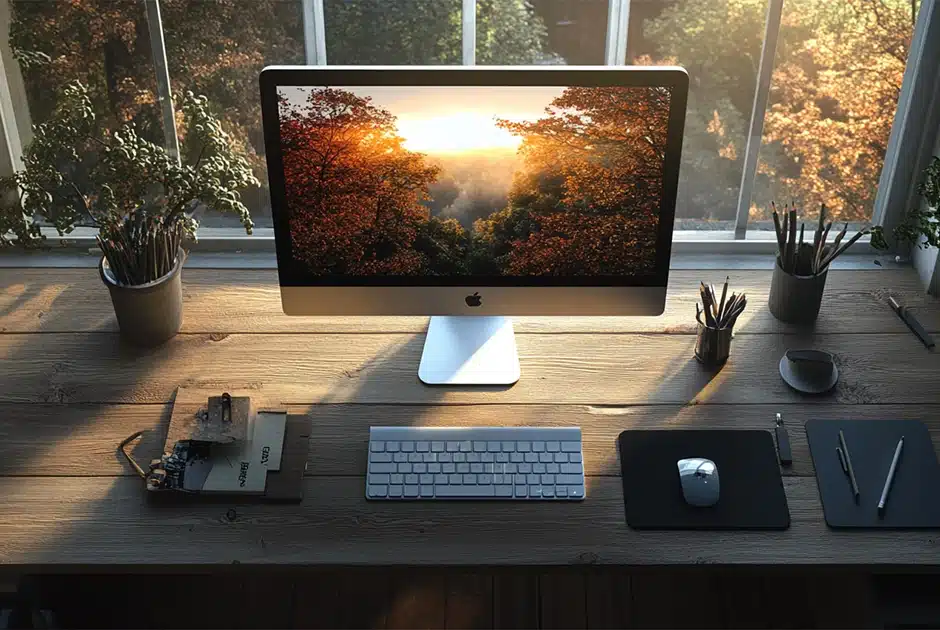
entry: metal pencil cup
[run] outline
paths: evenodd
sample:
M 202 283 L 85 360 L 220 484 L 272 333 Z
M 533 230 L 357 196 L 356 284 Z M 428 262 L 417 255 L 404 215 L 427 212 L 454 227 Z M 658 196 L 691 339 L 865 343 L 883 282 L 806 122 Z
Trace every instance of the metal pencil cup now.
M 729 356 L 733 332 L 732 328 L 715 329 L 699 323 L 694 353 L 697 360 L 708 366 L 717 366 L 725 363 Z

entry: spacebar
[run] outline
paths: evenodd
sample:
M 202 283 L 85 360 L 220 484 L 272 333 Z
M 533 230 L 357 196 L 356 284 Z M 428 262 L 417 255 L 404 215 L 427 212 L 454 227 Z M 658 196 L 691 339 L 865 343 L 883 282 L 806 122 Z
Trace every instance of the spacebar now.
M 435 497 L 440 498 L 458 498 L 491 497 L 495 497 L 495 487 L 486 485 L 480 486 L 471 485 L 459 486 L 456 485 L 452 486 L 435 486 Z

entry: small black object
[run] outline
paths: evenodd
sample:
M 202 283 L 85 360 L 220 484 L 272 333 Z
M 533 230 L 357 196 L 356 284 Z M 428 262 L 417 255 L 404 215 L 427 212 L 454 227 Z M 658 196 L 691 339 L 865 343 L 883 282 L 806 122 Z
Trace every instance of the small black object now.
M 776 460 L 773 438 L 768 430 L 628 430 L 621 433 L 618 440 L 622 473 L 626 523 L 634 529 L 717 529 L 730 530 L 753 529 L 785 529 L 789 527 L 790 518 L 780 470 Z M 688 457 L 701 457 L 713 461 L 721 475 L 720 496 L 717 503 L 707 508 L 691 506 L 684 500 L 677 461 Z
M 902 306 L 895 298 L 889 296 L 889 303 L 894 311 L 927 348 L 930 349 L 936 345 L 933 339 L 907 307 Z
M 775 433 L 777 445 L 778 458 L 781 465 L 786 466 L 792 465 L 792 457 L 790 443 L 787 430 L 783 422 L 781 413 L 776 413 L 776 420 Z

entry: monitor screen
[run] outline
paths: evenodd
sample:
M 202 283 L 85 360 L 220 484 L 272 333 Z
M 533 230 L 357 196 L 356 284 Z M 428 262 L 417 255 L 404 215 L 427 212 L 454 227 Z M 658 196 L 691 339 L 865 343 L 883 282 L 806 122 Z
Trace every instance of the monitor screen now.
M 291 267 L 311 278 L 438 278 L 460 283 L 462 279 L 547 278 L 559 282 L 589 278 L 650 276 L 657 267 L 671 101 L 670 86 L 374 86 L 277 86 L 279 149 L 283 169 L 284 205 L 278 218 L 289 230 Z

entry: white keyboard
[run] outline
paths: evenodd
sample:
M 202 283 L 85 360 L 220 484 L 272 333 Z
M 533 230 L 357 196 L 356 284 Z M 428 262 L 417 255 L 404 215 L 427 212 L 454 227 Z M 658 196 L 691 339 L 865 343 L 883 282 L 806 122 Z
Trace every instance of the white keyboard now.
M 485 427 L 477 428 L 410 427 L 370 427 L 366 498 L 372 500 L 447 500 L 456 499 L 511 500 L 583 500 L 585 495 L 583 459 L 580 428 Z

